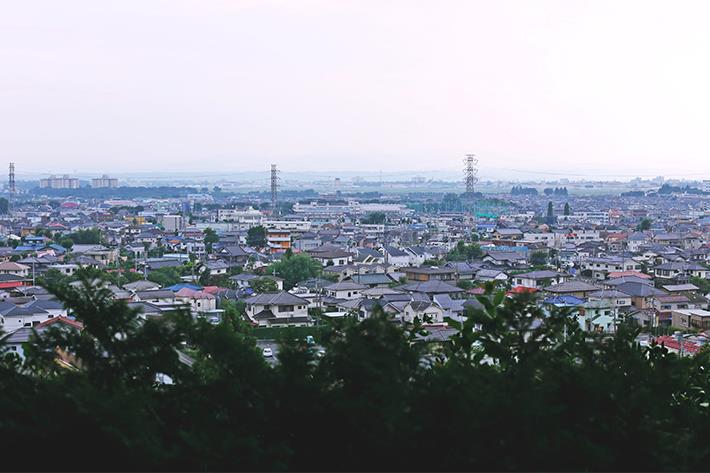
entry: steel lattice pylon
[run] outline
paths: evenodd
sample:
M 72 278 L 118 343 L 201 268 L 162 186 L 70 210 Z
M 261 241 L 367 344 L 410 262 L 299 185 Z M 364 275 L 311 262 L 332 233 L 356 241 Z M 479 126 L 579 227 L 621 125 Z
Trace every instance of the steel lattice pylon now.
M 278 194 L 279 180 L 277 167 L 276 164 L 271 164 L 271 200 L 272 214 L 277 216 L 278 212 L 277 204 L 278 200 Z
M 467 154 L 464 159 L 464 181 L 466 188 L 466 195 L 471 196 L 475 193 L 475 186 L 478 181 L 478 159 L 475 154 Z

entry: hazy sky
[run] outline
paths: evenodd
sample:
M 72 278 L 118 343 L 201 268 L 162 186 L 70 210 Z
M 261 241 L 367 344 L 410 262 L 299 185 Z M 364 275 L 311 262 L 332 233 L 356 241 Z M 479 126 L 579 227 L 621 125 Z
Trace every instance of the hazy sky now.
M 273 161 L 285 170 L 459 170 L 463 153 L 479 154 L 483 178 L 502 172 L 558 172 L 574 175 L 682 175 L 710 177 L 710 1 L 552 1 L 530 0 L 440 1 L 332 0 L 314 1 L 0 0 L 0 156 L 16 163 L 18 171 L 90 171 L 227 170 L 263 170 Z

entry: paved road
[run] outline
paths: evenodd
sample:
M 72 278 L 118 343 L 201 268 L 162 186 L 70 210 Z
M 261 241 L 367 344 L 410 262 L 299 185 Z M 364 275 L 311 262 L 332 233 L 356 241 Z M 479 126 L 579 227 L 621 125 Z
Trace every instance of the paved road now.
M 279 351 L 279 344 L 274 341 L 261 340 L 257 340 L 257 345 L 260 350 L 262 350 L 265 348 L 271 348 L 273 355 L 272 357 L 265 357 L 266 361 L 270 363 L 268 364 L 275 365 L 277 362 L 277 358 Z
M 257 340 L 257 347 L 261 350 L 268 347 L 273 351 L 273 356 L 264 358 L 273 366 L 278 362 L 279 345 L 278 342 L 270 340 Z M 320 350 L 324 348 L 319 345 L 314 345 L 314 349 Z

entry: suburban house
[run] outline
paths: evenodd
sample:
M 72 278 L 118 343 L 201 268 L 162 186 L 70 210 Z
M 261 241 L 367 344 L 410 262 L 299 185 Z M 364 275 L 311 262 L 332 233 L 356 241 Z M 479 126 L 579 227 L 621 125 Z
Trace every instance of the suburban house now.
M 486 255 L 483 257 L 483 261 L 490 263 L 496 266 L 505 266 L 510 267 L 523 266 L 527 265 L 527 257 L 525 252 L 519 251 L 488 251 Z
M 196 313 L 202 313 L 216 311 L 216 297 L 213 295 L 204 291 L 193 290 L 187 287 L 184 287 L 175 293 L 175 297 L 176 301 L 182 301 L 182 302 L 190 305 L 191 312 Z
M 614 333 L 618 319 L 618 308 L 613 305 L 609 302 L 604 300 L 587 300 L 579 309 L 578 321 L 582 329 L 588 331 Z
M 545 291 L 553 295 L 559 295 L 557 296 L 565 295 L 586 298 L 588 294 L 599 290 L 600 288 L 591 284 L 586 283 L 582 281 L 571 281 L 562 283 L 551 286 L 545 288 Z
M 7 261 L 0 263 L 0 274 L 8 274 L 16 276 L 25 277 L 29 276 L 30 267 L 26 265 L 13 262 Z
M 327 296 L 338 299 L 356 299 L 362 297 L 360 292 L 368 288 L 368 286 L 350 281 L 342 281 L 326 286 L 325 289 Z
M 700 328 L 698 329 L 706 330 L 710 329 L 710 311 L 699 309 L 686 309 L 684 310 L 676 310 L 672 311 L 672 326 L 683 329 Z
M 245 300 L 246 306 L 246 315 L 253 324 L 264 327 L 269 326 L 305 326 L 310 325 L 311 319 L 308 313 L 308 300 L 302 298 L 286 292 L 280 292 L 276 293 L 265 293 L 250 297 Z
M 404 250 L 391 246 L 387 245 L 382 248 L 385 257 L 385 261 L 389 264 L 398 267 L 404 267 L 408 266 L 412 264 L 412 255 Z
M 508 281 L 508 275 L 504 271 L 497 269 L 481 269 L 476 272 L 475 277 L 476 280 L 485 282 L 490 281 Z
M 708 274 L 710 271 L 705 267 L 697 263 L 679 262 L 669 262 L 658 265 L 654 267 L 655 276 L 658 278 L 669 279 L 681 279 L 685 280 L 691 277 L 697 277 L 703 279 L 707 278 Z
M 218 253 L 219 257 L 233 264 L 238 264 L 242 265 L 246 263 L 249 257 L 249 253 L 248 253 L 240 246 L 226 246 L 219 249 Z
M 62 316 L 48 319 L 31 327 L 25 326 L 17 329 L 3 338 L 2 342 L 7 348 L 10 351 L 17 354 L 22 359 L 24 359 L 24 344 L 29 341 L 34 332 L 41 334 L 49 328 L 54 327 L 64 330 L 82 330 L 83 326 L 81 323 Z
M 164 289 L 158 290 L 148 290 L 136 291 L 133 300 L 137 302 L 139 301 L 148 302 L 161 305 L 168 304 L 175 304 L 175 294 L 172 290 Z
M 655 300 L 657 297 L 667 295 L 667 293 L 650 285 L 642 283 L 636 283 L 628 282 L 616 286 L 616 290 L 625 293 L 631 297 L 633 306 L 639 309 L 653 309 L 656 305 Z
M 416 319 L 422 322 L 433 324 L 440 324 L 444 322 L 444 310 L 436 304 L 428 301 L 411 301 L 403 301 L 391 302 L 384 306 L 384 311 L 394 315 L 401 321 L 411 323 Z
M 565 282 L 569 279 L 569 275 L 550 270 L 541 270 L 513 275 L 513 286 L 520 286 L 530 288 L 538 289 Z
M 19 306 L 5 302 L 0 302 L 0 326 L 4 332 L 11 332 L 22 327 L 32 327 L 54 317 L 49 312 L 39 307 L 25 307 Z
M 208 271 L 210 276 L 216 276 L 225 275 L 228 273 L 230 266 L 229 264 L 222 260 L 218 260 L 214 261 L 208 261 L 205 265 L 206 271 Z
M 444 267 L 405 267 L 402 271 L 409 282 L 423 282 L 432 280 L 449 281 L 454 281 L 456 278 L 456 271 L 454 268 Z
M 597 258 L 593 257 L 585 260 L 580 264 L 583 270 L 591 271 L 593 279 L 602 280 L 607 279 L 608 275 L 613 272 L 634 271 L 638 271 L 642 268 L 640 263 L 631 258 L 615 257 Z
M 436 280 L 429 280 L 431 281 L 420 282 L 416 282 L 405 284 L 399 287 L 401 290 L 413 293 L 421 293 L 430 296 L 437 294 L 448 294 L 452 296 L 458 295 L 464 293 L 464 290 L 447 282 Z

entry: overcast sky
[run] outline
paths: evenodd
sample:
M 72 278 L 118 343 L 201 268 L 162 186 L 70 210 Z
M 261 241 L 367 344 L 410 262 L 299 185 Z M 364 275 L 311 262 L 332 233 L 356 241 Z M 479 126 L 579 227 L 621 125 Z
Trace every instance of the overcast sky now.
M 18 171 L 58 171 L 263 170 L 273 161 L 285 170 L 459 170 L 463 153 L 479 154 L 484 178 L 499 172 L 609 176 L 666 174 L 710 177 L 710 1 L 482 1 L 290 0 L 286 1 L 72 0 L 0 0 L 0 156 L 16 163 Z

